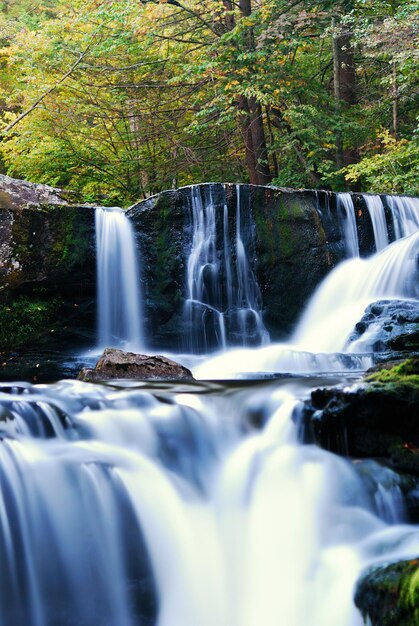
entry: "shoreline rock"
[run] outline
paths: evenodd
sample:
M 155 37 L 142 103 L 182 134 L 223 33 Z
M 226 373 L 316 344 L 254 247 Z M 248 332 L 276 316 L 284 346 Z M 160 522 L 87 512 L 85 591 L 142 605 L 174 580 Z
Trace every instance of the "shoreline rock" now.
M 157 355 L 151 356 L 124 351 L 112 348 L 106 348 L 97 363 L 94 369 L 88 368 L 83 368 L 79 374 L 77 379 L 87 382 L 101 382 L 116 379 L 145 380 L 185 380 L 189 381 L 194 380 L 192 373 L 189 369 L 174 361 L 161 355 Z
M 382 369 L 365 377 L 361 383 L 348 387 L 319 388 L 313 391 L 310 399 L 305 404 L 303 419 L 306 435 L 322 447 L 335 453 L 358 458 L 384 458 L 391 468 L 419 476 L 419 358 L 412 358 L 388 370 Z
M 361 612 L 364 619 L 369 618 L 373 626 L 412 626 L 419 623 L 419 559 L 412 559 L 391 564 L 372 568 L 363 575 L 358 584 L 355 596 L 355 603 Z

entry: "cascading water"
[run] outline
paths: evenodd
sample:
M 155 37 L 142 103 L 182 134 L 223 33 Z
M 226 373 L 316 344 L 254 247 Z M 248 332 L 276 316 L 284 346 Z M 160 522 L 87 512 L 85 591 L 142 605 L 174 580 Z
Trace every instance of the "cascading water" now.
M 419 199 L 400 196 L 386 196 L 386 201 L 391 210 L 393 221 L 395 236 L 396 239 L 398 239 L 414 233 L 415 231 L 419 229 Z
M 96 227 L 97 273 L 98 340 L 100 348 L 120 346 L 124 344 L 134 349 L 140 349 L 143 343 L 140 282 L 134 236 L 131 225 L 122 210 L 117 208 L 98 208 L 95 213 Z
M 376 250 L 379 251 L 385 248 L 389 243 L 385 213 L 383 203 L 379 195 L 374 195 L 362 194 L 364 199 L 370 216 L 373 228 Z
M 331 379 L 263 379 L 246 384 L 238 383 L 129 384 L 124 388 L 65 381 L 52 385 L 0 384 L 0 626 L 353 626 L 362 626 L 363 620 L 352 602 L 356 581 L 366 566 L 418 556 L 419 529 L 406 523 L 406 509 L 397 474 L 373 461 L 354 464 L 311 445 L 301 445 L 298 436 L 303 400 L 313 386 L 333 384 Z M 354 258 L 339 266 L 320 286 L 289 343 L 227 351 L 193 370 L 196 377 L 224 378 L 238 372 L 302 373 L 360 371 L 372 363 L 369 354 L 334 353 L 345 349 L 348 334 L 366 303 L 378 297 L 418 297 L 418 231 L 365 260 Z M 234 221 L 225 204 L 220 208 L 193 188 L 193 243 L 188 266 L 189 316 L 203 334 L 202 312 L 214 310 L 213 332 L 220 347 L 233 343 L 263 343 L 266 330 L 256 322 L 260 296 L 252 268 L 250 215 L 238 189 Z M 122 327 L 116 322 L 125 314 L 117 303 L 137 292 L 138 276 L 121 293 L 121 272 L 132 275 L 134 253 L 128 253 L 127 267 L 115 270 L 129 240 L 120 211 L 97 211 L 99 294 L 107 318 L 103 342 L 127 340 L 140 344 L 138 297 L 134 303 Z M 413 221 L 408 211 L 396 207 L 402 225 Z
M 354 355 L 354 346 L 347 346 L 349 334 L 361 317 L 368 304 L 377 299 L 390 298 L 417 298 L 419 294 L 419 230 L 412 235 L 395 242 L 382 251 L 367 259 L 354 258 L 343 262 L 330 273 L 317 289 L 307 306 L 290 341 L 284 344 L 273 344 L 257 350 L 231 350 L 224 357 L 217 356 L 204 362 L 197 370 L 200 377 L 211 379 L 224 379 L 238 374 L 288 372 L 305 373 L 350 370 L 365 370 L 373 364 L 370 355 Z
M 243 209 L 239 184 L 236 188 L 237 195 L 234 238 L 231 237 L 227 204 L 225 200 L 222 207 L 215 205 L 210 185 L 208 191 L 208 197 L 203 198 L 199 187 L 191 187 L 191 219 L 193 230 L 192 242 L 187 264 L 187 297 L 185 305 L 185 315 L 190 332 L 189 349 L 193 352 L 207 352 L 211 349 L 218 348 L 224 349 L 230 345 L 258 345 L 267 343 L 270 338 L 262 320 L 260 292 L 254 272 L 251 267 L 244 239 L 244 229 L 252 238 L 252 225 L 249 205 Z M 219 223 L 222 222 L 222 230 L 220 234 Z M 246 219 L 246 228 L 242 225 Z
M 162 626 L 278 626 L 361 626 L 362 620 L 352 602 L 354 584 L 361 570 L 370 563 L 416 556 L 419 546 L 418 530 L 390 518 L 392 492 L 384 480 L 366 488 L 349 462 L 314 447 L 300 445 L 291 417 L 299 413 L 298 384 L 279 385 L 275 380 L 255 388 L 202 387 L 200 394 L 184 388 L 168 390 L 119 390 L 66 381 L 52 386 L 2 388 L 0 403 L 7 414 L 0 443 L 0 623 L 9 626 L 142 626 L 146 624 Z M 262 413 L 265 426 L 260 432 L 251 427 L 254 413 Z M 43 428 L 60 420 L 61 430 L 46 437 Z M 28 417 L 35 407 L 40 426 Z M 380 493 L 378 501 L 368 492 Z M 12 426 L 18 416 L 21 424 Z
M 349 334 L 369 303 L 382 298 L 414 298 L 419 296 L 419 268 L 417 262 L 417 257 L 419 250 L 419 230 L 409 237 L 395 242 L 379 253 L 367 259 L 354 259 L 346 261 L 332 271 L 316 291 L 301 319 L 293 339 L 294 342 L 312 351 L 338 351 L 344 349 Z
M 345 242 L 346 254 L 347 258 L 359 256 L 359 246 L 354 208 L 352 197 L 350 193 L 337 193 L 337 201 L 338 215 L 342 233 Z

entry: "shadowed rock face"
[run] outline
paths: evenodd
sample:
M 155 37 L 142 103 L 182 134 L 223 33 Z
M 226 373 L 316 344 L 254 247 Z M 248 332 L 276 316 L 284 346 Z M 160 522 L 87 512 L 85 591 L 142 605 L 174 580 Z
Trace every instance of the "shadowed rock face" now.
M 0 176 L 0 295 L 23 286 L 42 285 L 47 288 L 53 287 L 57 290 L 72 293 L 76 290 L 86 290 L 86 286 L 94 282 L 95 269 L 94 258 L 94 207 L 69 205 L 60 192 L 46 185 L 37 185 Z
M 264 321 L 273 339 L 282 338 L 290 332 L 303 306 L 317 285 L 337 262 L 344 257 L 345 249 L 336 215 L 336 195 L 324 192 L 284 190 L 240 184 L 240 203 L 242 215 L 251 213 L 251 219 L 246 218 L 247 231 L 242 233 L 243 239 L 249 243 L 250 261 L 254 269 L 262 296 Z M 154 348 L 167 347 L 182 350 L 182 336 L 184 329 L 183 310 L 186 293 L 185 287 L 188 256 L 191 250 L 193 230 L 191 214 L 192 187 L 185 188 L 165 192 L 134 205 L 127 213 L 134 223 L 142 256 L 142 266 L 145 297 L 145 312 L 147 336 L 152 338 Z M 234 245 L 237 198 L 236 184 L 207 184 L 198 186 L 204 205 L 211 199 L 215 207 L 218 246 L 222 247 L 224 207 L 228 210 L 229 234 L 232 250 Z M 372 244 L 371 233 L 362 240 L 363 250 L 369 250 Z
M 160 355 L 152 356 L 142 355 L 111 348 L 106 348 L 97 363 L 94 369 L 83 368 L 78 377 L 81 380 L 88 382 L 99 382 L 114 379 L 149 380 L 192 380 L 193 376 L 189 369 L 167 358 Z
M 370 335 L 371 348 L 376 352 L 403 351 L 419 350 L 419 302 L 412 300 L 383 300 L 372 303 L 368 306 L 363 317 L 356 325 L 354 330 L 350 337 L 350 342 L 359 340 Z
M 402 561 L 388 565 L 373 568 L 362 577 L 358 584 L 355 597 L 355 603 L 365 618 L 369 618 L 373 626 L 413 626 L 419 623 L 419 570 L 418 559 L 413 559 L 409 561 Z
M 95 294 L 96 286 L 94 207 L 69 205 L 61 191 L 45 185 L 38 185 L 0 175 L 0 317 L 2 328 L 0 332 L 0 348 L 10 349 L 22 343 L 33 342 L 43 332 L 68 327 L 73 329 L 77 327 L 83 332 L 95 328 Z M 74 312 L 81 313 L 74 320 Z

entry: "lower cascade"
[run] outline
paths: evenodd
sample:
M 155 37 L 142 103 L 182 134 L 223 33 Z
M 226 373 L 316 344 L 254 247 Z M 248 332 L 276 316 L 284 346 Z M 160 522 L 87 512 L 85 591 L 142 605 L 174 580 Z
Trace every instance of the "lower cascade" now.
M 352 342 L 350 334 L 368 304 L 378 299 L 414 301 L 418 298 L 419 233 L 406 208 L 402 222 L 413 232 L 397 231 L 395 241 L 367 259 L 358 258 L 353 222 L 349 223 L 349 198 L 343 198 L 348 257 L 318 287 L 288 342 L 270 343 L 262 318 L 260 296 L 252 268 L 251 223 L 245 226 L 239 189 L 233 230 L 226 211 L 216 227 L 211 198 L 204 204 L 197 190 L 191 208 L 193 234 L 186 272 L 185 316 L 189 316 L 195 354 L 178 355 L 192 370 L 196 380 L 176 382 L 113 381 L 101 386 L 68 379 L 52 384 L 0 383 L 0 626 L 362 626 L 364 620 L 353 601 L 357 580 L 367 567 L 419 556 L 419 528 L 411 524 L 398 473 L 373 460 L 343 458 L 309 443 L 304 429 L 304 404 L 313 388 L 353 383 L 375 361 L 371 344 Z M 132 234 L 122 211 L 97 209 L 99 343 L 139 346 L 143 344 L 138 273 Z M 211 328 L 220 352 L 209 356 L 201 318 L 213 315 Z M 404 208 L 395 206 L 393 217 L 403 214 Z
M 1 624 L 45 626 L 110 625 L 257 626 L 284 623 L 290 626 L 361 626 L 362 620 L 352 601 L 354 583 L 365 565 L 417 555 L 419 544 L 418 530 L 404 523 L 399 493 L 380 480 L 367 490 L 360 472 L 350 462 L 297 440 L 301 390 L 296 384 L 265 383 L 253 389 L 210 387 L 164 391 L 96 388 L 82 383 L 66 381 L 49 386 L 17 385 L 1 389 L 0 400 L 7 415 L 1 444 L 0 607 Z M 254 413 L 261 413 L 265 426 L 259 431 L 252 425 Z

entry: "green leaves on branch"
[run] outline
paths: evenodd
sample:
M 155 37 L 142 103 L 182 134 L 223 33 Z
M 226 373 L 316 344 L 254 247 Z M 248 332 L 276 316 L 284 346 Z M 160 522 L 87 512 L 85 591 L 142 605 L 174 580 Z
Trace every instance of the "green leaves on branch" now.
M 1 156 L 7 173 L 76 190 L 85 200 L 124 204 L 171 186 L 211 180 L 245 180 L 249 177 L 247 143 L 253 126 L 260 121 L 267 146 L 267 157 L 276 185 L 333 188 L 356 185 L 367 191 L 415 193 L 418 156 L 416 134 L 417 86 L 418 0 L 394 0 L 390 2 L 285 0 L 252 1 L 248 16 L 237 2 L 184 0 L 179 2 L 116 0 L 43 0 L 8 0 L 0 14 L 0 131 L 9 128 L 0 145 Z M 341 102 L 337 102 L 334 88 L 333 39 L 343 32 L 351 34 L 348 41 L 355 63 L 354 99 L 348 103 L 341 84 Z M 357 162 L 341 170 L 337 146 Z M 259 105 L 252 117 L 243 107 L 243 100 Z

